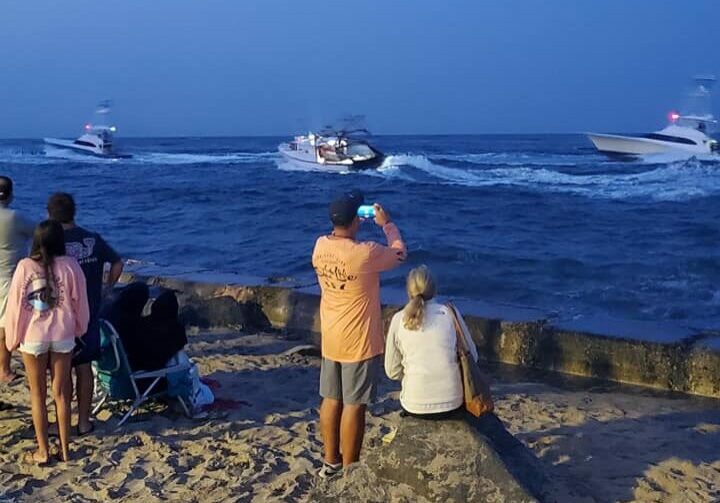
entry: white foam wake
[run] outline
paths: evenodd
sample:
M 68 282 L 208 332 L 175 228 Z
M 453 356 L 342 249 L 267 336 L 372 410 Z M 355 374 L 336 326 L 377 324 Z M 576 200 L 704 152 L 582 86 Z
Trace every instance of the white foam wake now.
M 212 164 L 216 163 L 225 164 L 233 164 L 252 163 L 266 161 L 270 161 L 278 157 L 277 152 L 268 152 L 254 153 L 240 152 L 216 154 L 174 153 L 151 152 L 136 154 L 129 161 L 140 163 L 176 165 L 185 164 Z
M 598 154 L 563 154 L 541 153 L 507 152 L 488 152 L 486 153 L 452 154 L 440 154 L 432 158 L 441 161 L 450 161 L 481 165 L 482 166 L 502 165 L 513 166 L 542 166 L 569 167 L 592 162 L 603 162 L 606 158 Z
M 8 149 L 0 150 L 0 161 L 22 164 L 54 164 L 65 161 L 74 163 L 93 164 L 116 163 L 121 162 L 125 164 L 180 165 L 197 164 L 241 164 L 246 163 L 269 162 L 280 156 L 277 152 L 237 152 L 210 154 L 192 153 L 142 152 L 126 151 L 133 156 L 128 159 L 108 159 L 85 154 L 66 149 L 46 145 L 36 150 Z
M 41 148 L 35 149 L 6 147 L 8 148 L 0 149 L 0 162 L 8 163 L 34 165 L 35 164 L 45 164 L 55 162 L 57 161 L 47 157 L 45 151 Z
M 711 163 L 720 163 L 720 156 L 717 154 L 696 154 L 689 152 L 676 151 L 657 154 L 649 154 L 640 158 L 639 161 L 644 164 L 668 164 L 695 160 L 697 161 Z
M 302 163 L 291 161 L 282 157 L 278 157 L 275 161 L 279 170 L 293 172 L 311 172 L 346 175 L 354 172 L 349 170 L 346 167 L 322 166 L 318 164 Z
M 666 164 L 659 164 L 656 168 L 641 172 L 629 172 L 623 163 L 609 163 L 607 172 L 587 174 L 559 171 L 544 167 L 522 166 L 501 166 L 482 169 L 465 169 L 446 166 L 421 155 L 390 155 L 378 171 L 382 173 L 390 173 L 394 176 L 421 182 L 426 180 L 412 172 L 416 170 L 437 180 L 441 183 L 478 187 L 491 186 L 514 186 L 529 190 L 573 193 L 584 196 L 617 199 L 643 198 L 664 201 L 684 200 L 720 194 L 720 163 L 701 162 L 695 158 Z
M 405 167 L 411 167 L 426 173 L 433 177 L 443 180 L 447 182 L 471 185 L 477 185 L 481 183 L 482 179 L 473 172 L 465 169 L 449 167 L 438 163 L 434 163 L 425 156 L 421 155 L 414 155 L 406 154 L 402 155 L 388 155 L 378 171 L 388 171 Z
M 28 161 L 33 164 L 45 164 L 50 162 L 69 161 L 75 163 L 86 163 L 90 164 L 105 163 L 112 163 L 120 161 L 121 159 L 103 158 L 81 153 L 66 149 L 45 145 L 43 151 L 43 155 L 32 156 Z
M 450 184 L 474 187 L 509 186 L 534 191 L 572 193 L 588 197 L 619 199 L 641 198 L 664 201 L 680 201 L 720 194 L 720 163 L 717 156 L 692 156 L 688 154 L 677 153 L 648 156 L 636 163 L 631 164 L 608 162 L 595 154 L 492 153 L 474 154 L 439 154 L 435 156 L 408 153 L 388 155 L 378 170 L 367 170 L 360 172 L 363 176 L 380 177 L 406 183 L 427 183 Z M 328 173 L 326 169 L 300 166 L 284 161 L 277 152 L 176 153 L 170 152 L 133 152 L 134 158 L 118 160 L 103 159 L 48 146 L 36 148 L 14 148 L 9 146 L 0 150 L 0 162 L 44 165 L 68 162 L 101 166 L 114 163 L 126 165 L 182 165 L 205 164 L 230 165 L 277 163 L 279 169 L 285 171 L 317 171 Z M 353 176 L 357 173 L 342 171 L 338 173 Z

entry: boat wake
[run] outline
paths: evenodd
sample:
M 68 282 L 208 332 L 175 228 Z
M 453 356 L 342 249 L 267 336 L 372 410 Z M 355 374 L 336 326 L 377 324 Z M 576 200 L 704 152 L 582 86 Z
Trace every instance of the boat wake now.
M 6 147 L 4 148 L 0 148 L 0 162 L 7 164 L 11 163 L 18 164 L 45 164 L 55 162 L 53 159 L 47 158 L 43 147 Z
M 679 201 L 720 194 L 720 163 L 709 155 L 707 159 L 689 158 L 647 158 L 632 170 L 622 169 L 624 165 L 610 162 L 598 169 L 586 171 L 587 162 L 571 165 L 559 160 L 545 164 L 532 160 L 528 162 L 504 162 L 500 165 L 484 162 L 489 156 L 473 157 L 480 163 L 466 167 L 449 166 L 442 163 L 447 156 L 429 157 L 422 155 L 394 155 L 388 156 L 376 173 L 386 177 L 418 182 L 452 184 L 475 187 L 510 186 L 535 191 L 572 193 L 588 197 L 616 199 L 649 199 L 661 201 Z M 498 157 L 489 157 L 495 161 Z
M 314 172 L 379 177 L 400 182 L 457 185 L 471 187 L 514 187 L 529 191 L 570 193 L 592 198 L 617 199 L 647 199 L 659 201 L 681 201 L 720 194 L 720 162 L 716 156 L 693 156 L 670 154 L 649 156 L 634 163 L 618 163 L 597 155 L 567 154 L 562 155 L 536 154 L 488 153 L 484 154 L 440 155 L 402 154 L 388 155 L 378 169 L 355 172 L 345 171 L 336 173 L 277 160 L 278 169 L 285 171 Z
M 124 165 L 181 165 L 204 164 L 243 164 L 248 163 L 271 162 L 279 157 L 276 152 L 235 152 L 211 154 L 188 153 L 148 152 L 132 152 L 133 158 L 126 159 L 104 158 L 71 151 L 71 150 L 46 145 L 38 149 L 0 149 L 0 162 L 20 164 L 41 165 L 54 164 L 66 162 L 88 164 L 113 164 L 120 163 Z
M 701 163 L 714 164 L 720 164 L 720 156 L 717 154 L 694 154 L 687 152 L 677 151 L 675 152 L 671 152 L 646 155 L 640 158 L 638 162 L 645 164 L 668 164 L 682 162 L 687 162 L 696 161 Z
M 607 161 L 607 157 L 599 155 L 577 154 L 558 154 L 536 153 L 510 153 L 489 152 L 485 153 L 457 154 L 444 154 L 433 157 L 438 160 L 471 164 L 492 165 L 521 166 L 542 166 L 565 167 L 573 167 L 579 164 L 596 163 L 602 163 Z
M 51 166 L 65 163 L 99 167 L 180 166 L 210 165 L 219 166 L 276 166 L 282 172 L 318 172 L 387 179 L 397 183 L 457 185 L 477 188 L 490 187 L 511 187 L 534 192 L 550 192 L 569 193 L 591 198 L 618 199 L 641 199 L 663 201 L 681 201 L 711 196 L 720 194 L 720 163 L 718 156 L 678 153 L 651 155 L 630 163 L 610 161 L 592 152 L 562 153 L 531 152 L 444 153 L 428 154 L 412 153 L 388 155 L 378 169 L 332 172 L 283 160 L 276 151 L 251 152 L 229 151 L 203 153 L 197 152 L 167 152 L 132 150 L 132 159 L 104 159 L 49 146 L 41 147 L 27 145 L 0 147 L 0 163 L 6 164 Z
M 41 155 L 46 159 L 28 159 L 30 164 L 46 164 L 50 162 L 69 161 L 79 163 L 114 163 L 119 161 L 122 159 L 112 158 L 106 158 L 85 154 L 78 152 L 49 145 L 45 145 Z
M 249 153 L 247 152 L 235 152 L 233 153 L 211 154 L 179 153 L 144 153 L 136 154 L 133 160 L 142 163 L 165 165 L 209 164 L 239 164 L 263 162 L 270 162 L 278 157 L 278 153 L 272 152 Z
M 278 156 L 276 156 L 275 161 L 277 167 L 280 171 L 293 172 L 325 173 L 334 174 L 351 174 L 352 172 L 346 169 L 341 168 L 339 169 L 329 169 L 322 167 L 319 165 L 316 166 L 310 163 L 302 164 L 297 163 Z

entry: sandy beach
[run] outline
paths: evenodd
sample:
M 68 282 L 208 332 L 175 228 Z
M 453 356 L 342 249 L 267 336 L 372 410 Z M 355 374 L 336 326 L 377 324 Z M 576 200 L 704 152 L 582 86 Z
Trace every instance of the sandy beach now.
M 191 335 L 189 351 L 205 376 L 217 382 L 218 406 L 203 420 L 191 420 L 161 405 L 153 406 L 120 430 L 113 431 L 118 418 L 107 411 L 99 415 L 94 433 L 72 441 L 73 461 L 43 469 L 20 464 L 21 453 L 34 447 L 27 386 L 24 382 L 0 389 L 0 399 L 15 404 L 14 410 L 0 413 L 0 502 L 72 501 L 77 502 L 127 501 L 216 502 L 264 501 L 304 501 L 318 482 L 314 472 L 320 465 L 320 442 L 317 425 L 319 359 L 309 356 L 281 354 L 302 342 L 277 335 L 211 332 Z M 549 476 L 586 497 L 582 501 L 707 502 L 720 500 L 720 414 L 717 401 L 668 394 L 595 382 L 542 375 L 508 367 L 494 366 L 488 370 L 493 375 L 498 415 L 513 433 L 539 456 Z M 371 407 L 365 449 L 383 449 L 382 437 L 400 422 L 397 399 L 398 384 L 383 381 L 378 402 Z

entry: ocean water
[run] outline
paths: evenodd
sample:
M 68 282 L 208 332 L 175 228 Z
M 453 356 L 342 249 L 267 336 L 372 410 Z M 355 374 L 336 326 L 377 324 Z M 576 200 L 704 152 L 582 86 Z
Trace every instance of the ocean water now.
M 375 144 L 389 156 L 378 170 L 355 173 L 325 173 L 298 168 L 281 160 L 275 149 L 284 138 L 209 138 L 125 139 L 120 145 L 135 156 L 127 160 L 103 160 L 49 148 L 34 140 L 0 140 L 0 171 L 16 179 L 16 206 L 38 219 L 43 217 L 46 198 L 54 191 L 69 191 L 77 197 L 79 223 L 103 234 L 137 270 L 209 278 L 237 275 L 296 285 L 310 284 L 315 280 L 309 259 L 316 237 L 328 231 L 327 204 L 334 195 L 349 188 L 361 188 L 371 200 L 384 204 L 401 230 L 411 251 L 407 265 L 386 275 L 384 283 L 390 290 L 402 291 L 404 274 L 414 265 L 426 263 L 435 271 L 443 295 L 505 307 L 533 308 L 559 320 L 610 319 L 650 321 L 699 328 L 720 327 L 720 164 L 711 158 L 657 156 L 630 163 L 611 161 L 595 153 L 590 143 L 581 135 L 492 135 L 488 136 L 388 136 L 375 138 Z M 372 223 L 365 223 L 362 236 L 379 240 L 383 236 Z

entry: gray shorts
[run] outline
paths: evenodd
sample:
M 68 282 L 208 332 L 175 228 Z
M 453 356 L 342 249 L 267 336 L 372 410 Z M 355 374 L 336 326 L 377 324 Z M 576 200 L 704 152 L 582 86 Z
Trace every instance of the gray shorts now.
M 9 293 L 10 281 L 9 279 L 0 279 L 0 328 L 4 328 L 5 324 L 5 316 L 7 304 L 7 298 Z
M 379 355 L 360 362 L 342 363 L 322 358 L 320 377 L 320 395 L 324 398 L 334 399 L 350 405 L 368 404 L 374 400 L 376 396 L 380 370 L 383 365 L 383 355 Z

